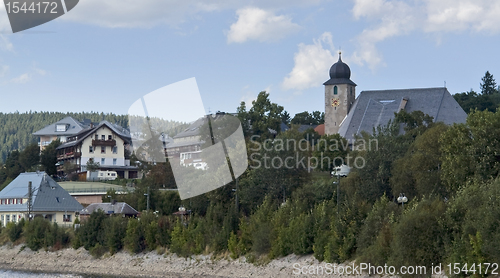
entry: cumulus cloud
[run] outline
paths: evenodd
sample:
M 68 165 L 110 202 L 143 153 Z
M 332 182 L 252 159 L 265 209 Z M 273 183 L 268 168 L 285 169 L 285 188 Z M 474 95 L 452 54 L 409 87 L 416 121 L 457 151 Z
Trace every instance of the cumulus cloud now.
M 410 2 L 398 0 L 355 0 L 352 13 L 355 20 L 365 20 L 375 27 L 365 29 L 355 39 L 358 47 L 353 56 L 353 61 L 361 65 L 367 64 L 372 69 L 384 64 L 383 59 L 376 46 L 380 42 L 392 37 L 410 34 L 416 31 L 439 34 L 449 32 L 461 32 L 466 31 L 477 32 L 496 33 L 500 31 L 500 2 L 488 0 L 419 0 Z
M 294 56 L 294 67 L 290 73 L 285 77 L 282 83 L 283 90 L 302 90 L 321 85 L 325 80 L 325 74 L 335 61 L 335 59 L 332 54 L 333 48 L 332 35 L 328 32 L 324 32 L 318 39 L 314 39 L 312 44 L 308 45 L 301 43 L 298 51 Z
M 273 12 L 253 7 L 246 7 L 248 8 L 243 8 L 236 11 L 238 17 L 238 21 L 231 25 L 230 29 L 227 34 L 227 39 L 228 43 L 242 43 L 248 40 L 269 41 L 277 41 L 298 30 L 300 26 L 292 22 L 292 20 L 289 16 L 281 15 L 275 15 Z
M 143 0 L 139 1 L 135 0 L 86 0 L 80 1 L 77 6 L 61 19 L 93 24 L 106 27 L 115 28 L 121 28 L 150 27 L 161 24 L 165 24 L 175 26 L 191 19 L 201 13 L 219 11 L 231 9 L 239 9 L 248 5 L 258 6 L 267 9 L 279 9 L 296 6 L 302 6 L 315 5 L 325 0 L 313 0 L 309 1 L 297 0 L 267 0 L 239 1 L 215 0 Z

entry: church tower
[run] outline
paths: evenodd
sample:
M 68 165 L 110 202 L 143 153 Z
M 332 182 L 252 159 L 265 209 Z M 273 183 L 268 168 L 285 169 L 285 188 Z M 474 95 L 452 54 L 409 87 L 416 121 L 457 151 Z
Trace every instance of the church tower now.
M 329 76 L 330 74 L 330 79 L 324 83 L 325 87 L 325 134 L 331 135 L 332 134 L 338 133 L 340 125 L 349 112 L 355 100 L 355 90 L 356 84 L 350 80 L 351 71 L 348 65 L 342 62 L 341 58 L 341 54 L 339 51 L 339 59 L 330 69 Z

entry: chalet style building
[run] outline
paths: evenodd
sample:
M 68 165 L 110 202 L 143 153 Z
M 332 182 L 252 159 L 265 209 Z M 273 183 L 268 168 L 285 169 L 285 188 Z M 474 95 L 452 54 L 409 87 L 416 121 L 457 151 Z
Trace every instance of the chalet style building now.
M 63 176 L 65 165 L 69 163 L 73 165 L 77 173 L 87 172 L 87 162 L 92 161 L 98 163 L 100 171 L 115 171 L 120 178 L 132 179 L 138 177 L 138 167 L 130 165 L 131 143 L 131 138 L 128 130 L 120 126 L 111 123 L 107 121 L 102 121 L 96 124 L 90 122 L 86 123 L 81 123 L 69 117 L 46 127 L 33 134 L 40 136 L 40 142 L 48 140 L 40 134 L 47 134 L 55 129 L 64 122 L 73 122 L 73 125 L 66 126 L 68 130 L 73 129 L 79 130 L 79 132 L 70 134 L 66 132 L 64 137 L 64 141 L 57 149 L 57 169 L 58 175 Z M 51 138 L 55 138 L 55 135 L 51 135 Z M 63 129 L 61 126 L 61 133 Z

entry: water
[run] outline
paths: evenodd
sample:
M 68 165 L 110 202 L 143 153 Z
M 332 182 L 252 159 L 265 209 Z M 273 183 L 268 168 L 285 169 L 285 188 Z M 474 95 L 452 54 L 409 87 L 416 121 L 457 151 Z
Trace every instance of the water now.
M 84 278 L 84 276 L 78 275 L 68 274 L 46 273 L 21 272 L 20 271 L 0 270 L 0 278 L 53 278 Z
M 73 274 L 50 273 L 36 272 L 13 271 L 11 270 L 1 270 L 0 268 L 0 278 L 115 278 L 114 276 L 102 275 L 93 275 Z

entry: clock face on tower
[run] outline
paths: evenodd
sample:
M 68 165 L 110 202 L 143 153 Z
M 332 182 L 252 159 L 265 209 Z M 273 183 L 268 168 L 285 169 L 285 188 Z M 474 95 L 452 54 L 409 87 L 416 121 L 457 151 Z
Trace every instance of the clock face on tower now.
M 340 100 L 337 98 L 332 98 L 331 105 L 332 107 L 336 107 L 340 105 Z

